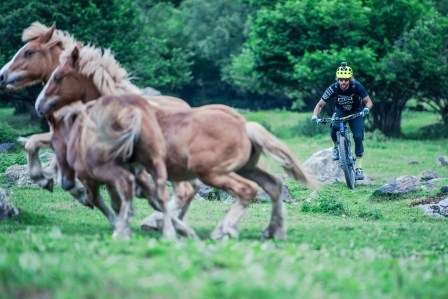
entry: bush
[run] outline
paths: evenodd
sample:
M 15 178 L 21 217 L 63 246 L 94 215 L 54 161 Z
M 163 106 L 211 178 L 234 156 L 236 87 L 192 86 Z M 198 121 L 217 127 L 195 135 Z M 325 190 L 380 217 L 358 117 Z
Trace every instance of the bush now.
M 305 212 L 320 213 L 332 215 L 340 215 L 347 214 L 347 210 L 343 202 L 334 196 L 330 197 L 325 197 L 321 198 L 319 197 L 314 201 L 308 202 L 304 202 L 300 211 Z
M 19 133 L 14 129 L 12 127 L 5 123 L 0 123 L 0 143 L 13 143 L 18 144 L 17 139 L 19 137 Z
M 304 136 L 311 137 L 315 136 L 319 134 L 329 134 L 330 132 L 330 128 L 329 124 L 327 125 L 318 125 L 314 124 L 308 119 L 299 122 L 295 125 L 293 130 L 295 136 Z
M 4 153 L 0 154 L 0 173 L 3 173 L 9 167 L 16 164 L 23 165 L 27 164 L 27 160 L 25 154 L 22 152 L 16 152 L 12 153 Z
M 383 219 L 383 215 L 380 209 L 374 209 L 369 211 L 362 208 L 358 213 L 358 217 L 362 218 L 366 220 L 379 220 Z

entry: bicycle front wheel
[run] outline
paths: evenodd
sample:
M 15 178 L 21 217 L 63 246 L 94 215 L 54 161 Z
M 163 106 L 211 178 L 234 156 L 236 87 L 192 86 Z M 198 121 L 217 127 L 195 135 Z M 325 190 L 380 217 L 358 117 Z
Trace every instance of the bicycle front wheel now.
M 351 189 L 354 189 L 355 183 L 355 176 L 353 162 L 351 159 L 351 154 L 350 152 L 351 150 L 347 140 L 346 141 L 346 137 L 341 134 L 339 140 L 340 161 L 344 174 L 347 186 Z

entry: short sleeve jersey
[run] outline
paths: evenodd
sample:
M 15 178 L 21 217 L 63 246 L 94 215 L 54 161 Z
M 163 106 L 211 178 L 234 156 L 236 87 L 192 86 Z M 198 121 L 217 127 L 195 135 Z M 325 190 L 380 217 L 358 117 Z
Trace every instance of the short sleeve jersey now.
M 362 100 L 369 95 L 363 85 L 357 81 L 352 81 L 349 88 L 345 91 L 342 91 L 337 82 L 330 85 L 326 90 L 322 96 L 322 99 L 326 102 L 333 98 L 335 99 L 335 108 L 341 111 L 345 114 L 350 113 L 355 113 L 360 111 L 363 109 L 364 105 Z

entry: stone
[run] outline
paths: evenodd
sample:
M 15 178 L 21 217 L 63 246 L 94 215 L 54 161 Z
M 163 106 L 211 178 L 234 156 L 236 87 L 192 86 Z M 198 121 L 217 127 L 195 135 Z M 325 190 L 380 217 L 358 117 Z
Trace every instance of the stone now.
M 19 210 L 10 203 L 9 198 L 7 193 L 5 189 L 0 188 L 0 217 L 3 218 L 9 218 L 13 216 L 15 216 L 19 214 Z
M 448 156 L 439 156 L 437 159 L 437 164 L 442 167 L 447 167 L 448 165 Z
M 381 186 L 381 187 L 374 191 L 373 196 L 376 197 L 382 197 L 387 199 L 391 199 L 403 194 L 407 194 L 415 190 L 419 185 L 420 181 L 419 177 L 407 175 L 408 176 L 402 176 L 395 179 L 389 183 L 385 185 Z
M 4 144 L 0 144 L 0 154 L 3 153 L 11 152 L 15 152 L 17 149 L 16 145 L 13 143 L 2 143 Z
M 420 173 L 420 180 L 423 181 L 427 181 L 438 178 L 442 178 L 442 176 L 433 170 L 429 169 L 431 170 L 425 170 Z

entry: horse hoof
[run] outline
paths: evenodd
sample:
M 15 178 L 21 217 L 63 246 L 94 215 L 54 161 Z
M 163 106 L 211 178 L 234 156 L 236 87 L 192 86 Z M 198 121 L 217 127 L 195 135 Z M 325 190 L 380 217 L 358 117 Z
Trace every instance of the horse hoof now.
M 286 239 L 287 235 L 284 229 L 279 228 L 275 229 L 271 228 L 267 227 L 269 228 L 264 229 L 261 234 L 263 238 L 268 239 Z
M 225 229 L 221 227 L 220 227 L 216 229 L 211 233 L 211 238 L 214 240 L 226 240 L 232 238 L 238 238 L 239 234 L 237 230 L 231 228 L 227 228 Z
M 128 230 L 115 230 L 112 235 L 113 239 L 120 240 L 129 240 L 131 235 L 130 231 Z
M 51 192 L 53 192 L 54 182 L 52 179 L 43 179 L 38 182 L 39 186 Z

